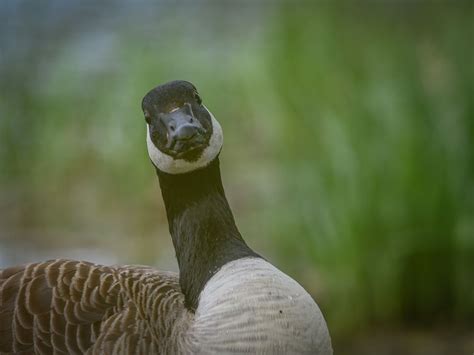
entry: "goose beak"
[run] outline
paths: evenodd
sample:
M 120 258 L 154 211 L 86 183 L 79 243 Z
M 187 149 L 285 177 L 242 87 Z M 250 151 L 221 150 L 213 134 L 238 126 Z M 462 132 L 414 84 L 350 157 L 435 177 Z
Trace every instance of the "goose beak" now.
M 204 135 L 205 131 L 199 121 L 194 116 L 190 104 L 186 104 L 181 107 L 161 116 L 161 120 L 167 130 L 167 147 L 174 158 L 179 159 L 193 154 L 193 152 L 199 152 L 204 149 L 206 140 Z

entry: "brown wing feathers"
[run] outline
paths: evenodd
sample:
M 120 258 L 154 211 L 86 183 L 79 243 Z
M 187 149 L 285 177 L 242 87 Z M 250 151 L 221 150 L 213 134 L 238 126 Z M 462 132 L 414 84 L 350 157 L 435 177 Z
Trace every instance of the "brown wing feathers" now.
M 137 267 L 112 268 L 85 262 L 62 260 L 53 260 L 42 263 L 36 263 L 0 270 L 0 353 L 75 354 L 89 353 L 93 354 L 118 353 L 136 354 L 155 352 L 165 344 L 170 335 L 169 331 L 173 316 L 184 309 L 183 298 L 175 275 Z

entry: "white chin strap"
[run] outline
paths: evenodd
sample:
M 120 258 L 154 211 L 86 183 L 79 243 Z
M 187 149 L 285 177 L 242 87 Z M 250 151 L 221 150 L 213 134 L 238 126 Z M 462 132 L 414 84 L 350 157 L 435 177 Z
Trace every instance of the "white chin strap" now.
M 169 155 L 162 152 L 156 147 L 151 139 L 149 126 L 147 123 L 147 147 L 150 158 L 156 167 L 162 171 L 171 174 L 180 174 L 192 171 L 206 166 L 217 156 L 221 149 L 223 144 L 223 135 L 221 126 L 210 111 L 206 107 L 206 109 L 210 115 L 212 124 L 213 132 L 209 142 L 209 146 L 204 149 L 200 157 L 195 161 L 191 162 L 181 159 L 176 159 Z

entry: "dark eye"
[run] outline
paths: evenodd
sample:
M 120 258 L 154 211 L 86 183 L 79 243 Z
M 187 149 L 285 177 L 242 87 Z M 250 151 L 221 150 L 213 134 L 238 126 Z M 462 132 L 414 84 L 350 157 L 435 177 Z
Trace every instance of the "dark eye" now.
M 144 113 L 145 119 L 148 124 L 150 124 L 151 120 L 151 115 L 147 112 L 149 111 L 144 111 Z
M 201 97 L 195 92 L 194 95 L 196 100 L 199 105 L 201 105 L 202 101 Z

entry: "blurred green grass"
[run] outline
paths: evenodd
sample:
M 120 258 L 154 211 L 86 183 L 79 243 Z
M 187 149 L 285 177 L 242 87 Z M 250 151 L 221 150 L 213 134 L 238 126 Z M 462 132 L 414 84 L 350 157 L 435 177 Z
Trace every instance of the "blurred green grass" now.
M 111 13 L 105 8 L 93 19 L 79 12 L 51 23 L 49 18 L 29 14 L 25 5 L 7 25 L 5 35 L 18 40 L 3 55 L 0 108 L 0 246 L 20 244 L 39 249 L 90 247 L 115 255 L 118 261 L 164 265 L 158 260 L 171 260 L 172 253 L 158 185 L 146 153 L 144 123 L 140 108 L 141 97 L 152 87 L 167 80 L 186 79 L 197 85 L 206 105 L 222 123 L 226 141 L 221 155 L 224 183 L 239 226 L 249 244 L 303 284 L 316 297 L 336 338 L 379 324 L 430 324 L 450 322 L 474 325 L 474 135 L 472 25 L 472 6 L 469 2 L 390 3 L 296 5 L 282 2 L 274 5 L 170 5 L 136 11 Z M 40 40 L 33 40 L 32 33 L 41 33 Z

